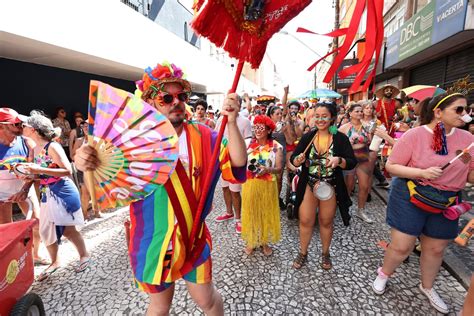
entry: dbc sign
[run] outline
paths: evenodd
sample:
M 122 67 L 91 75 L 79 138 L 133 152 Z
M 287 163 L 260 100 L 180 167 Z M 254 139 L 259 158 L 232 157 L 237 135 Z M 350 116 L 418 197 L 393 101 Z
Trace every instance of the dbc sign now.
M 411 37 L 416 37 L 419 33 L 419 27 L 417 27 L 421 19 L 421 16 L 417 16 L 416 19 L 404 27 L 402 28 L 400 38 L 400 44 L 402 45 L 406 42 L 411 40 L 413 38 Z

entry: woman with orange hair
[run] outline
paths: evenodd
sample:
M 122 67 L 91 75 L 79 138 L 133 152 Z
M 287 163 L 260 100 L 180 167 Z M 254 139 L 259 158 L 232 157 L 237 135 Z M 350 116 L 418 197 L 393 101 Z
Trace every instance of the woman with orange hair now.
M 283 162 L 282 146 L 271 137 L 272 133 L 276 126 L 274 122 L 268 117 L 264 115 L 255 116 L 254 123 L 254 129 L 255 137 L 247 142 L 248 163 L 247 172 L 247 182 L 243 184 L 242 191 L 242 237 L 246 244 L 245 252 L 250 255 L 256 247 L 263 246 L 263 254 L 267 256 L 272 255 L 272 250 L 268 245 L 270 242 L 275 243 L 279 241 L 281 236 L 280 219 L 280 212 L 278 196 L 277 176 L 281 173 Z

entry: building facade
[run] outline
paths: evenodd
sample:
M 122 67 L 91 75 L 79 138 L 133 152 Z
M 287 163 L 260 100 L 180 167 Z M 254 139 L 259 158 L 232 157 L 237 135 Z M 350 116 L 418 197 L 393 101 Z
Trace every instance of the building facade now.
M 232 84 L 236 63 L 205 40 L 197 37 L 188 25 L 194 15 L 191 10 L 192 0 L 167 1 L 163 0 L 92 0 L 70 1 L 51 0 L 45 1 L 26 0 L 3 2 L 0 14 L 0 105 L 12 107 L 25 114 L 34 109 L 43 109 L 48 114 L 52 114 L 56 106 L 64 106 L 70 114 L 75 111 L 87 113 L 88 88 L 90 80 L 100 80 L 131 92 L 135 90 L 134 81 L 140 79 L 143 69 L 165 60 L 175 63 L 183 68 L 196 93 L 207 98 L 216 96 L 214 105 L 220 107 L 219 103 Z M 258 82 L 247 80 L 252 77 L 244 72 L 237 91 L 254 91 L 255 95 L 262 93 Z M 264 81 L 272 81 L 272 75 Z M 273 87 L 273 82 L 265 86 Z

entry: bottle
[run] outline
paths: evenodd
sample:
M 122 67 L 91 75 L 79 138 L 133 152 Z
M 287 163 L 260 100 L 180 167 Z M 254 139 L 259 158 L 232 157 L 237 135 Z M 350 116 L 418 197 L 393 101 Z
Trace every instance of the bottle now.
M 379 150 L 379 148 L 383 140 L 382 138 L 376 135 L 374 135 L 372 139 L 371 143 L 369 147 L 370 151 L 373 151 L 378 152 Z M 384 125 L 380 125 L 379 128 L 386 130 L 385 126 Z
M 466 225 L 462 231 L 455 240 L 456 243 L 461 246 L 466 246 L 470 239 L 474 233 L 474 219 L 471 219 L 467 225 Z
M 454 205 L 450 207 L 443 211 L 444 218 L 445 217 L 451 220 L 455 220 L 457 219 L 463 214 L 467 212 L 472 208 L 471 204 L 466 202 L 462 202 L 462 203 Z

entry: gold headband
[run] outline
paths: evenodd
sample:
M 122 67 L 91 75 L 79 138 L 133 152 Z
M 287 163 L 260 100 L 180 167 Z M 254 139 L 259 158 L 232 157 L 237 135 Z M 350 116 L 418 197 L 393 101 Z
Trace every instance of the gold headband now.
M 445 97 L 439 101 L 433 109 L 434 112 L 444 101 L 453 96 L 457 95 L 465 97 L 464 96 L 464 94 L 460 93 L 452 93 L 454 94 L 450 94 Z

